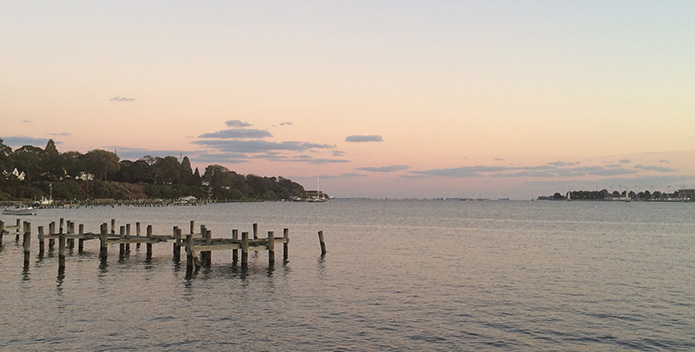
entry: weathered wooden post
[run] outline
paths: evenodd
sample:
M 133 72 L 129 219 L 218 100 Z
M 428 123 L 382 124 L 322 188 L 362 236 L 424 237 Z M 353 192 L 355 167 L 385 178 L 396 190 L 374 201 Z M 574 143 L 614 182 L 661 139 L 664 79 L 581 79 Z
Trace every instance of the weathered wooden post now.
M 141 236 L 141 227 L 140 222 L 136 222 L 136 236 L 139 237 Z M 140 249 L 141 244 L 139 241 L 136 245 L 136 249 Z
M 205 236 L 205 241 L 206 245 L 211 245 L 212 243 L 212 239 L 211 230 L 206 229 Z M 206 256 L 204 264 L 207 268 L 211 267 L 211 257 L 212 251 L 208 249 Z
M 236 265 L 238 261 L 238 249 L 233 249 L 232 252 L 232 261 L 233 265 Z M 232 239 L 234 243 L 237 243 L 238 239 L 238 229 L 233 229 L 232 232 Z
M 66 233 L 62 232 L 59 235 L 59 272 L 64 271 L 65 267 L 65 262 L 66 240 Z
M 2 247 L 2 242 L 4 234 L 4 222 L 0 220 L 0 247 Z
M 19 240 L 20 233 L 22 228 L 22 224 L 20 218 L 16 219 L 15 236 L 15 242 L 18 242 Z
M 125 238 L 125 226 L 120 226 L 119 239 L 119 258 L 123 258 L 125 255 L 125 244 L 123 241 Z
M 326 253 L 326 249 L 324 239 L 323 231 L 319 231 L 318 234 L 319 239 L 321 248 L 321 254 L 323 257 Z
M 267 246 L 268 250 L 269 266 L 273 267 L 275 262 L 274 237 L 274 232 L 272 231 L 268 231 L 268 235 L 267 240 L 268 241 Z
M 126 224 L 125 228 L 126 228 L 125 238 L 129 238 L 130 236 L 130 224 Z M 130 243 L 126 243 L 125 248 L 126 253 L 129 254 L 130 252 Z
M 78 253 L 83 253 L 84 249 L 84 238 L 82 238 L 84 235 L 84 224 L 79 224 L 78 229 L 80 237 L 78 241 Z
M 74 235 L 75 233 L 75 225 L 73 221 L 67 221 L 67 231 L 69 235 Z M 74 238 L 68 238 L 67 241 L 67 248 L 69 249 L 73 249 L 74 247 Z
M 206 262 L 206 259 L 207 251 L 201 251 L 200 254 L 200 262 L 202 266 L 204 266 Z M 205 238 L 206 230 L 205 224 L 200 226 L 201 240 L 205 241 L 206 237 Z
M 190 221 L 189 234 L 194 234 L 195 225 L 195 221 L 193 220 Z
M 59 221 L 59 234 L 62 234 L 64 231 L 64 218 L 60 218 Z
M 253 226 L 253 240 L 258 239 L 258 225 L 257 223 L 253 223 L 252 228 Z
M 152 256 L 152 243 L 148 242 L 146 246 L 146 256 L 147 260 L 150 260 Z M 147 228 L 146 238 L 147 236 L 148 238 L 152 236 L 152 225 L 148 225 Z
M 242 268 L 246 268 L 248 265 L 248 236 L 248 232 L 242 232 L 241 249 L 241 264 Z
M 193 243 L 192 234 L 188 234 L 186 237 L 186 257 L 187 255 L 186 266 L 187 274 L 191 274 L 193 270 L 193 254 L 192 249 Z
M 31 225 L 29 222 L 25 221 L 23 224 L 23 239 L 24 261 L 24 269 L 28 269 L 30 262 L 30 249 L 31 229 Z
M 101 226 L 100 231 L 100 257 L 103 263 L 107 260 L 108 252 L 107 235 L 108 237 L 108 225 L 104 222 Z
M 55 230 L 56 224 L 55 222 L 51 222 L 50 224 L 49 222 L 49 236 L 51 236 L 55 234 Z M 51 238 L 50 237 L 48 248 L 49 246 L 49 251 L 51 251 L 54 249 L 55 243 L 55 239 Z
M 283 247 L 283 260 L 286 261 L 288 260 L 288 254 L 289 234 L 289 230 L 288 228 L 284 228 L 283 231 L 283 236 L 284 240 Z
M 115 219 L 111 219 L 111 234 L 114 235 L 115 235 L 115 221 L 116 221 Z
M 39 225 L 38 230 L 39 250 L 39 258 L 43 258 L 45 249 L 44 231 L 44 227 Z
M 173 229 L 174 242 L 173 249 L 173 259 L 175 262 L 179 262 L 180 260 L 181 234 L 181 231 L 176 225 Z

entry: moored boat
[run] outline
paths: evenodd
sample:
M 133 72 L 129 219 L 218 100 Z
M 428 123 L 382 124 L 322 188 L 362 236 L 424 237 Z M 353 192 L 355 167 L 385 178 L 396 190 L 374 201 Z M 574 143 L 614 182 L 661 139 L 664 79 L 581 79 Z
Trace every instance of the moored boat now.
M 2 213 L 4 215 L 36 215 L 35 208 L 31 207 L 21 206 L 23 207 L 8 208 L 4 209 Z

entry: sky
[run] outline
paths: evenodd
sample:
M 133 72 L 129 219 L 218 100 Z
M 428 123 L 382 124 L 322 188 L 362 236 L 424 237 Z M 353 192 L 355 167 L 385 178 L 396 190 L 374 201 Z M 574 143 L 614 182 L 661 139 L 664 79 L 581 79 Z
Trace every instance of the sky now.
M 195 168 L 217 163 L 241 174 L 285 177 L 337 197 L 402 198 L 467 197 L 527 199 L 571 190 L 666 191 L 695 187 L 695 10 L 694 1 L 403 1 L 5 1 L 0 3 L 0 137 L 14 149 L 27 144 L 43 147 L 52 138 L 60 152 L 102 149 L 116 152 L 121 159 L 136 160 L 144 156 L 188 156 Z

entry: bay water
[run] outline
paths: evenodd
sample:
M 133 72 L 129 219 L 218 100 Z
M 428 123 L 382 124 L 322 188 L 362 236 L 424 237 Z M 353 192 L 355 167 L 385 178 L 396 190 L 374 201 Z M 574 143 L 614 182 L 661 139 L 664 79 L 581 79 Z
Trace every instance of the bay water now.
M 39 215 L 21 218 L 32 223 L 32 251 L 30 267 L 24 268 L 21 242 L 6 234 L 0 255 L 0 351 L 115 351 L 126 350 L 181 351 L 501 351 L 695 351 L 695 203 L 515 201 L 398 200 L 337 199 L 326 203 L 234 203 L 179 207 L 106 207 L 39 210 Z M 120 260 L 117 245 L 111 245 L 106 266 L 99 264 L 99 241 L 87 241 L 82 255 L 75 248 L 68 253 L 65 272 L 59 276 L 56 250 L 38 258 L 37 228 L 62 218 L 84 225 L 87 232 L 97 232 L 101 223 L 133 224 L 152 225 L 156 234 L 171 234 L 173 225 L 188 231 L 190 219 L 212 230 L 213 237 L 230 237 L 232 228 L 251 233 L 252 223 L 258 223 L 261 238 L 271 231 L 280 237 L 284 227 L 290 232 L 289 260 L 283 263 L 281 249 L 276 248 L 276 264 L 269 268 L 266 252 L 250 253 L 248 270 L 232 264 L 231 251 L 213 251 L 211 269 L 204 268 L 187 279 L 185 263 L 173 263 L 171 245 L 155 244 L 152 261 L 146 259 L 144 245 Z M 317 232 L 323 230 L 328 253 L 321 257 Z M 0 219 L 12 226 L 17 217 L 3 215 Z

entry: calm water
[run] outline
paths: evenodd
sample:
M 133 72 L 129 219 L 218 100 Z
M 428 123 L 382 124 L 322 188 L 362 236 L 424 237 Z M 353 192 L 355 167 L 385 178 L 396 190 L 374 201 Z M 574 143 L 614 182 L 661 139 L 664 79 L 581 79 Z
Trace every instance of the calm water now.
M 213 266 L 186 280 L 185 267 L 172 263 L 170 245 L 155 245 L 153 261 L 146 261 L 144 247 L 119 261 L 117 244 L 110 247 L 107 267 L 99 267 L 98 241 L 86 242 L 86 254 L 69 253 L 64 277 L 58 276 L 57 253 L 49 253 L 41 260 L 36 256 L 38 243 L 34 236 L 30 268 L 24 271 L 21 245 L 6 235 L 0 254 L 0 350 L 72 350 L 355 351 L 550 350 L 561 351 L 656 350 L 695 350 L 695 203 L 526 202 L 396 201 L 338 200 L 329 203 L 261 203 L 219 204 L 201 207 L 52 209 L 30 218 L 34 230 L 62 217 L 86 225 L 86 231 L 96 231 L 101 222 L 153 224 L 155 234 L 169 234 L 173 225 L 187 229 L 191 219 L 212 229 L 214 237 L 229 237 L 233 228 L 251 232 L 251 223 L 258 222 L 261 234 L 290 228 L 289 262 L 268 269 L 266 252 L 250 254 L 248 271 L 232 266 L 230 251 L 213 252 Z M 321 259 L 317 233 L 323 229 L 329 253 Z M 6 223 L 14 224 L 15 217 L 1 216 Z

